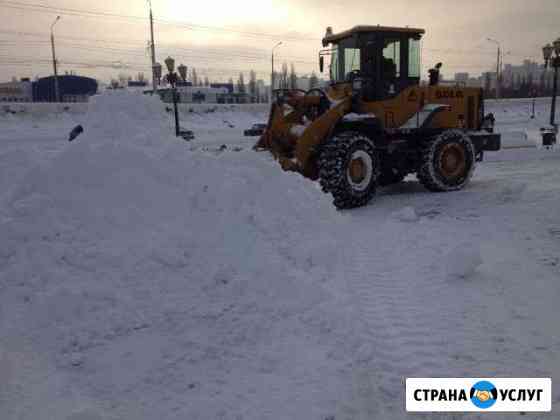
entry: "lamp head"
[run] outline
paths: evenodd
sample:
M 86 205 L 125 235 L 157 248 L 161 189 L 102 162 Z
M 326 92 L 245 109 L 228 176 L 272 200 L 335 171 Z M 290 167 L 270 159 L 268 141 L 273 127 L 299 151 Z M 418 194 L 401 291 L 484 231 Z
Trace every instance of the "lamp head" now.
M 153 66 L 154 73 L 154 77 L 159 80 L 160 78 L 161 80 L 162 72 L 162 66 L 160 63 L 156 62 Z
M 543 56 L 545 63 L 545 68 L 547 68 L 552 55 L 553 50 L 553 46 L 549 43 L 544 46 L 542 50 L 543 50 Z
M 555 54 L 558 56 L 560 56 L 560 38 L 556 39 L 553 44 Z
M 185 81 L 186 81 L 187 73 L 187 66 L 184 65 L 184 64 L 180 64 L 177 69 L 180 75 L 182 80 Z
M 51 25 L 51 31 L 52 31 L 57 22 L 61 19 L 61 16 L 57 16 L 54 21 Z
M 172 73 L 174 71 L 175 65 L 175 61 L 172 57 L 168 56 L 164 61 L 169 73 Z

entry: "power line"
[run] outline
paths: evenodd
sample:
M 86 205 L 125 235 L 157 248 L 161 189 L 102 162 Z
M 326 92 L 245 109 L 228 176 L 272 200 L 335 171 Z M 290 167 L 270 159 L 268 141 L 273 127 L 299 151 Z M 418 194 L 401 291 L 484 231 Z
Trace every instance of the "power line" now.
M 97 11 L 45 5 L 41 4 L 1 0 L 0 5 L 3 7 L 36 12 L 51 13 L 88 18 L 112 18 L 120 20 L 129 20 L 137 22 L 144 22 L 147 18 L 143 16 L 126 15 L 108 12 Z M 245 31 L 230 27 L 218 26 L 201 25 L 188 22 L 166 19 L 162 19 L 154 18 L 155 21 L 165 25 L 203 31 L 225 32 L 234 33 L 245 36 L 255 38 L 283 39 L 287 41 L 303 42 L 312 41 L 319 41 L 322 39 L 316 37 L 296 35 L 291 35 L 286 33 L 280 34 L 252 31 Z
M 268 62 L 269 56 L 263 53 L 261 54 L 246 52 L 236 53 L 234 49 L 233 52 L 225 52 L 218 49 L 206 49 L 202 52 L 198 49 L 181 47 L 171 43 L 160 42 L 159 44 L 165 46 L 164 49 L 184 52 L 190 56 L 197 54 L 199 58 L 202 54 L 212 56 L 219 56 L 219 58 L 230 58 L 253 59 L 260 60 Z M 108 40 L 75 37 L 57 36 L 57 39 L 68 40 L 73 40 L 81 42 L 102 42 L 111 43 L 116 46 L 120 41 L 117 42 Z M 283 58 L 293 63 L 304 64 L 317 65 L 316 61 L 308 61 L 303 57 L 285 55 L 287 56 L 282 55 Z M 130 49 L 120 49 L 112 47 L 101 46 L 93 48 L 99 49 L 113 50 L 117 52 L 133 51 Z M 147 47 L 145 43 L 141 41 L 137 43 L 129 42 L 130 45 L 138 46 L 138 50 Z M 23 41 L 19 40 L 14 42 L 21 44 L 27 43 L 32 44 L 33 42 L 40 43 L 46 41 Z M 27 33 L 28 36 L 45 37 L 49 34 Z M 12 31 L 0 30 L 0 33 L 21 34 L 16 31 Z M 9 43 L 6 41 L 0 41 L 0 45 Z M 62 45 L 71 45 L 69 44 L 61 44 Z M 84 48 L 88 47 L 92 48 L 86 45 Z
M 108 18 L 138 23 L 147 21 L 147 17 L 92 10 L 53 6 L 37 3 L 31 3 L 8 0 L 0 0 L 0 7 L 43 13 L 68 15 L 89 18 L 104 19 Z M 281 39 L 300 42 L 315 42 L 321 39 L 309 36 L 282 34 L 239 30 L 235 28 L 223 26 L 209 26 L 165 19 L 155 19 L 159 24 L 209 32 L 228 32 L 251 38 Z M 268 55 L 251 54 L 246 52 L 236 54 L 230 51 L 226 53 L 218 50 L 212 51 L 206 50 L 202 53 L 194 49 L 182 48 L 172 44 L 158 43 L 162 45 L 168 45 L 167 51 L 183 52 L 195 60 L 196 68 L 200 62 L 223 61 L 227 59 L 238 59 L 256 65 L 261 62 L 268 61 Z M 63 44 L 65 48 L 79 48 L 87 51 L 98 52 L 115 53 L 137 57 L 145 57 L 138 46 L 138 50 L 114 48 L 113 46 L 121 44 L 134 45 L 142 45 L 142 49 L 146 47 L 146 41 L 122 39 L 107 40 L 81 37 L 57 36 L 57 38 L 81 42 L 89 42 L 104 43 L 109 45 L 95 47 L 73 43 Z M 448 55 L 458 54 L 465 55 L 493 56 L 494 52 L 482 50 L 443 49 L 425 48 L 424 51 L 434 53 L 440 53 Z M 284 56 L 282 59 L 303 65 L 316 66 L 317 63 L 298 57 Z M 20 36 L 42 37 L 48 35 L 40 33 L 0 30 L 0 33 L 13 34 Z M 470 64 L 462 65 L 447 64 L 452 68 L 487 68 L 487 65 L 474 65 Z M 231 73 L 239 71 L 235 69 L 227 70 L 221 69 Z M 519 54 L 510 54 L 512 56 L 527 57 Z
M 147 18 L 142 16 L 128 15 L 108 12 L 53 6 L 34 3 L 27 3 L 8 0 L 0 0 L 0 6 L 11 8 L 15 8 L 47 13 L 55 13 L 90 18 L 112 18 L 129 20 L 137 22 L 144 22 Z M 250 37 L 266 38 L 273 39 L 282 39 L 288 41 L 321 41 L 318 37 L 284 34 L 250 31 L 243 31 L 235 28 L 224 26 L 213 26 L 196 24 L 188 22 L 166 19 L 161 19 L 155 18 L 154 20 L 162 24 L 195 30 L 234 33 Z M 465 54 L 488 55 L 494 54 L 493 51 L 476 50 L 446 49 L 434 49 L 426 48 L 425 51 L 440 52 L 446 54 Z M 523 57 L 532 56 L 536 54 L 509 54 L 513 56 Z

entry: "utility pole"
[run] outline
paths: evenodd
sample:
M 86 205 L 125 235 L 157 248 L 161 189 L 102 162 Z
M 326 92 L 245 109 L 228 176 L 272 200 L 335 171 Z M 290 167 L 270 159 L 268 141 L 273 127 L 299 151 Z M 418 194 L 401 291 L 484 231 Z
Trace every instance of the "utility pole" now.
M 60 20 L 60 16 L 57 16 L 55 20 L 51 26 L 51 42 L 52 56 L 54 76 L 54 80 L 55 100 L 56 102 L 60 102 L 60 96 L 58 76 L 56 54 L 55 49 L 54 34 L 53 30 L 56 23 Z
M 275 81 L 274 62 L 274 50 L 282 44 L 282 42 L 278 42 L 272 49 L 271 58 L 271 79 L 270 98 L 270 103 L 272 103 L 273 93 Z
M 148 0 L 149 8 L 150 27 L 151 41 L 150 45 L 151 49 L 152 74 L 153 95 L 157 93 L 157 84 L 155 66 L 156 62 L 155 53 L 154 31 L 153 26 L 153 15 L 152 11 L 151 0 Z
M 496 87 L 496 99 L 500 99 L 501 83 L 501 48 L 499 44 L 498 46 L 497 58 Z
M 496 74 L 496 99 L 500 99 L 500 76 L 501 62 L 500 64 L 501 58 L 501 46 L 499 42 L 493 39 L 489 38 L 487 38 L 487 40 L 496 44 L 497 46 L 497 53 Z

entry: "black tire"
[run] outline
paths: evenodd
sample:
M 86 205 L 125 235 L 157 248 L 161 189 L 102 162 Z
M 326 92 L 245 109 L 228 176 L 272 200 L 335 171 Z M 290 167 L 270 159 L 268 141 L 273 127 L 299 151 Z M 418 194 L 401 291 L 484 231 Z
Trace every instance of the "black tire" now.
M 359 133 L 349 131 L 338 133 L 331 138 L 321 147 L 318 162 L 320 184 L 324 192 L 331 193 L 334 199 L 333 204 L 339 209 L 345 209 L 358 207 L 366 205 L 375 195 L 379 168 L 378 157 L 372 141 L 367 137 Z
M 470 180 L 472 176 L 476 165 L 475 150 L 471 140 L 466 134 L 458 130 L 449 130 L 436 137 L 431 139 L 424 144 L 422 148 L 422 154 L 420 167 L 417 173 L 418 180 L 429 190 L 435 192 L 453 191 L 462 189 Z

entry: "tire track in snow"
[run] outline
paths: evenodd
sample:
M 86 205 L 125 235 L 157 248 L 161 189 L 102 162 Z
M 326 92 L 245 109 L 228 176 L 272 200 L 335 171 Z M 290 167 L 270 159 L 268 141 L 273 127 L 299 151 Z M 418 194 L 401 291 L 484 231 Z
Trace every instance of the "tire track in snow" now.
M 389 418 L 392 410 L 396 405 L 402 408 L 400 379 L 405 372 L 403 368 L 415 360 L 410 358 L 412 352 L 406 348 L 414 348 L 415 355 L 430 355 L 430 349 L 425 346 L 421 337 L 429 331 L 412 328 L 407 315 L 403 308 L 416 312 L 408 298 L 407 284 L 402 278 L 401 274 L 403 270 L 400 259 L 407 247 L 402 245 L 398 239 L 403 232 L 402 225 L 391 221 L 377 228 L 377 232 L 353 236 L 346 250 L 345 263 L 347 270 L 344 274 L 350 296 L 354 297 L 356 321 L 360 324 L 361 337 L 359 341 L 363 343 L 358 351 L 358 365 L 354 373 L 358 394 L 363 396 L 364 407 L 360 411 Z M 364 386 L 376 395 L 367 395 L 368 391 L 363 392 Z M 385 243 L 376 243 L 375 238 L 383 238 Z
M 442 272 L 438 263 L 442 258 L 442 253 L 445 242 L 439 237 L 430 233 L 430 225 L 403 223 L 389 219 L 384 225 L 352 230 L 361 234 L 352 236 L 344 258 L 347 270 L 342 274 L 346 279 L 348 294 L 353 298 L 356 321 L 359 325 L 361 347 L 357 352 L 358 363 L 355 368 L 354 379 L 357 383 L 356 393 L 363 394 L 363 387 L 370 387 L 370 395 L 363 395 L 365 407 L 362 411 L 375 413 L 383 418 L 404 418 L 404 388 L 402 382 L 406 377 L 434 376 L 438 373 L 447 372 L 450 361 L 447 352 L 448 339 L 452 342 L 456 333 L 451 330 L 451 326 L 462 323 L 462 312 L 459 307 L 455 312 L 449 294 L 442 285 Z M 439 310 L 445 313 L 443 319 L 438 318 Z M 457 334 L 470 333 L 471 327 Z

